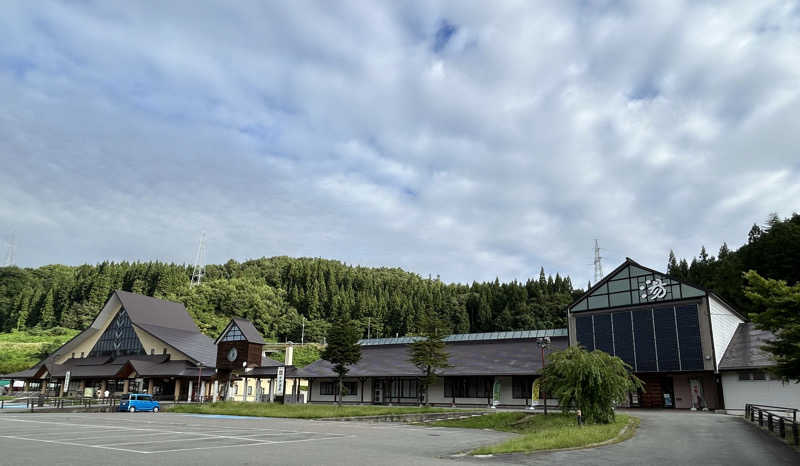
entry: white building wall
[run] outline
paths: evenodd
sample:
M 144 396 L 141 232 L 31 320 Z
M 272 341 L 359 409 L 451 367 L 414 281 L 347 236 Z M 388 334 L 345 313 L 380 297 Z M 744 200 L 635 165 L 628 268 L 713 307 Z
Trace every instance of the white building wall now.
M 738 372 L 722 372 L 722 382 L 725 405 L 726 410 L 744 410 L 745 404 L 759 404 L 784 407 L 800 408 L 800 384 L 794 383 L 784 383 L 779 380 L 748 380 L 740 381 Z
M 715 355 L 716 356 L 715 367 L 719 367 L 720 362 L 739 324 L 743 322 L 740 318 L 735 315 L 723 304 L 716 299 L 711 295 L 708 296 L 709 305 Z
M 333 403 L 335 399 L 334 395 L 320 395 L 321 382 L 330 382 L 337 383 L 337 378 L 321 379 L 315 378 L 312 385 L 310 399 L 311 403 L 318 402 L 328 402 Z M 344 377 L 343 382 L 355 382 L 357 385 L 357 393 L 345 395 L 342 400 L 344 403 L 357 403 L 361 402 L 361 391 L 362 389 L 360 380 L 356 378 L 348 378 Z M 364 384 L 364 390 L 363 397 L 364 403 L 371 403 L 371 389 L 370 382 L 367 380 Z

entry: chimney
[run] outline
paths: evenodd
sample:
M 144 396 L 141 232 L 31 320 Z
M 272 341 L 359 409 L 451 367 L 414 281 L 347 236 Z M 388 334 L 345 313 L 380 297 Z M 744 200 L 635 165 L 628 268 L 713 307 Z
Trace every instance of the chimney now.
M 285 359 L 284 363 L 287 367 L 293 365 L 293 346 L 290 341 L 289 343 L 285 349 Z

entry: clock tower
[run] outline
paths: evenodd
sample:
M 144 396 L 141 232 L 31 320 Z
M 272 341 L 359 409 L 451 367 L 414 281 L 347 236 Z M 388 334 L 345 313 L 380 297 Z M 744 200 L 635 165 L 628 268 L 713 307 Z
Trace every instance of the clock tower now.
M 216 341 L 217 349 L 217 357 L 216 366 L 218 370 L 233 371 L 238 371 L 245 367 L 260 367 L 264 342 L 263 337 L 249 320 L 233 317 Z

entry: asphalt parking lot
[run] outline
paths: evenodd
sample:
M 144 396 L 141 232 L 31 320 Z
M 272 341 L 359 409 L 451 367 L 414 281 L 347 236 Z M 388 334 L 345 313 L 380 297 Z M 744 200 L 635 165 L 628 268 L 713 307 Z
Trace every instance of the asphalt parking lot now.
M 194 416 L 166 413 L 94 413 L 52 414 L 8 413 L 0 416 L 0 465 L 46 464 L 51 465 L 222 465 L 229 466 L 253 464 L 304 465 L 391 465 L 516 464 L 665 465 L 692 464 L 715 465 L 800 465 L 800 455 L 767 434 L 733 416 L 683 411 L 631 411 L 642 420 L 639 430 L 632 439 L 618 444 L 589 449 L 477 458 L 453 455 L 480 445 L 498 443 L 511 435 L 487 430 L 452 429 L 391 424 L 378 424 L 290 419 Z
M 163 413 L 87 413 L 35 414 L 7 414 L 0 417 L 0 465 L 45 464 L 117 465 L 200 464 L 204 465 L 275 464 L 374 464 L 452 464 L 452 459 L 442 458 L 477 445 L 494 443 L 506 438 L 507 434 L 489 431 L 473 431 L 411 426 L 400 424 L 381 424 L 264 418 L 243 418 L 198 416 Z

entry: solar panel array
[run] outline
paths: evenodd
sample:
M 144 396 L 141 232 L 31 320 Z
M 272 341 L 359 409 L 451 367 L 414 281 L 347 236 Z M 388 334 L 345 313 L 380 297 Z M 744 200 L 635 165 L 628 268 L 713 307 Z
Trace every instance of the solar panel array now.
M 454 334 L 444 338 L 444 342 L 486 341 L 495 340 L 518 339 L 527 339 L 549 337 L 568 337 L 567 328 L 560 329 L 529 330 L 517 331 L 493 332 L 462 334 Z M 361 346 L 375 345 L 409 344 L 419 340 L 423 337 L 398 337 L 394 338 L 363 339 L 358 342 Z

